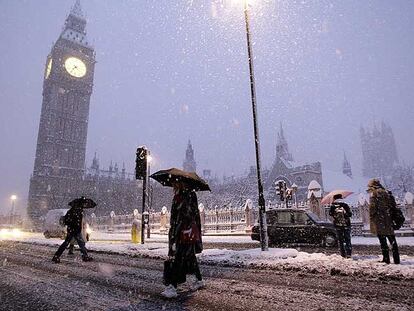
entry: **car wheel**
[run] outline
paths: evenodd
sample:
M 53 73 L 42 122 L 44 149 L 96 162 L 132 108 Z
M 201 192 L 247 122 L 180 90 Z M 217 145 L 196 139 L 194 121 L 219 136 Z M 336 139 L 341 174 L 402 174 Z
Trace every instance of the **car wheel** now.
M 332 247 L 336 246 L 337 242 L 336 236 L 334 234 L 328 233 L 324 238 L 323 244 L 327 247 Z
M 44 237 L 47 239 L 51 238 L 50 237 L 50 235 L 48 231 L 45 231 L 44 233 Z

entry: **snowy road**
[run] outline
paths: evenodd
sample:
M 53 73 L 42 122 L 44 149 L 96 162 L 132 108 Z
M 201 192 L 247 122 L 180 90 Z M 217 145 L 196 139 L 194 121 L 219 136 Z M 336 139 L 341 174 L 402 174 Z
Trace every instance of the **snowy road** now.
M 71 257 L 64 255 L 60 265 L 51 264 L 50 259 L 56 247 L 25 244 L 7 241 L 2 241 L 0 245 L 0 310 L 274 310 L 278 308 L 285 310 L 412 310 L 414 306 L 414 281 L 389 278 L 382 278 L 346 276 L 333 276 L 291 271 L 277 271 L 201 266 L 208 288 L 197 292 L 192 292 L 184 285 L 177 301 L 165 301 L 159 294 L 162 289 L 162 260 L 132 257 L 112 254 L 92 253 L 96 261 L 83 264 L 78 255 Z

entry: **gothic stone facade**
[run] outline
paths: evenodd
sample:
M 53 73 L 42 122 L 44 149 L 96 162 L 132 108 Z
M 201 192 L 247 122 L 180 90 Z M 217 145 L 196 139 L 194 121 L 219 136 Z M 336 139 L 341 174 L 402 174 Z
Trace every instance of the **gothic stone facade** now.
M 123 212 L 138 207 L 139 190 L 136 181 L 110 174 L 104 177 L 101 173 L 91 174 L 85 173 L 85 160 L 88 124 L 90 100 L 93 87 L 95 60 L 95 53 L 86 36 L 86 20 L 77 1 L 67 18 L 63 29 L 46 60 L 43 87 L 43 97 L 33 173 L 30 180 L 28 204 L 28 215 L 35 226 L 40 225 L 42 217 L 51 209 L 66 207 L 70 200 L 81 195 L 87 195 L 101 203 L 98 209 L 98 213 L 108 213 L 112 210 Z
M 315 180 L 323 187 L 321 162 L 317 162 L 299 166 L 294 163 L 292 154 L 289 152 L 287 140 L 286 140 L 282 126 L 281 126 L 278 134 L 276 148 L 276 159 L 266 179 L 267 199 L 277 202 L 278 198 L 276 195 L 275 186 L 276 181 L 282 180 L 286 181 L 288 188 L 295 184 L 299 187 L 296 194 L 296 198 L 298 202 L 306 201 L 307 197 L 308 186 L 312 180 Z
M 390 126 L 383 122 L 382 123 L 379 129 L 375 124 L 372 130 L 361 127 L 360 132 L 363 160 L 363 176 L 368 178 L 379 177 L 383 178 L 392 175 L 394 169 L 398 163 L 398 156 L 393 132 Z

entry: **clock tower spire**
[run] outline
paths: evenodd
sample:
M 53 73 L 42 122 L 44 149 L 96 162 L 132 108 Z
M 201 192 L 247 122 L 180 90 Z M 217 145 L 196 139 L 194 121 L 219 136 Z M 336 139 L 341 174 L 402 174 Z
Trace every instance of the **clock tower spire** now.
M 83 194 L 80 184 L 84 174 L 90 99 L 93 87 L 95 59 L 95 53 L 86 36 L 86 20 L 79 1 L 77 0 L 66 19 L 63 29 L 46 60 L 45 72 L 43 84 L 43 96 L 36 150 L 36 154 L 33 173 L 30 182 L 28 209 L 28 213 L 34 224 L 50 209 L 63 208 L 71 198 Z

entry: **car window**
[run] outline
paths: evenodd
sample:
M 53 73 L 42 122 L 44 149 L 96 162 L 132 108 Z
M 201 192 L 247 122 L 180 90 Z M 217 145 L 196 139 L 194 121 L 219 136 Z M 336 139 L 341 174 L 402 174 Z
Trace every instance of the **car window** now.
M 277 215 L 275 214 L 267 214 L 266 217 L 266 221 L 268 225 L 272 225 L 276 223 L 277 221 Z
M 314 223 L 320 223 L 324 221 L 320 219 L 317 215 L 313 213 L 308 211 L 307 214 L 310 219 L 313 220 Z
M 295 212 L 294 215 L 294 223 L 297 224 L 306 224 L 309 218 L 308 217 L 305 213 L 299 212 Z
M 292 223 L 292 217 L 291 212 L 285 211 L 278 213 L 278 223 L 283 224 L 288 224 Z

